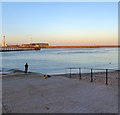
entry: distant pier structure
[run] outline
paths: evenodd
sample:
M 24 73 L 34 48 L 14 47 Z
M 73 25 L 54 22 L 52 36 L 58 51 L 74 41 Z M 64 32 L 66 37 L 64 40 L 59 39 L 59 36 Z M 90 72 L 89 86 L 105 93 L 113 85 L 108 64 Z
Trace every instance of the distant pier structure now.
M 20 51 L 25 51 L 36 50 L 40 50 L 40 48 L 15 48 L 5 47 L 3 48 L 4 47 L 0 48 L 0 52 L 7 52 Z
M 35 50 L 39 50 L 42 48 L 40 47 L 32 46 L 26 47 L 28 46 L 15 45 L 7 45 L 6 43 L 6 39 L 5 35 L 3 36 L 2 47 L 0 47 L 0 52 L 7 52 L 20 51 L 26 51 Z

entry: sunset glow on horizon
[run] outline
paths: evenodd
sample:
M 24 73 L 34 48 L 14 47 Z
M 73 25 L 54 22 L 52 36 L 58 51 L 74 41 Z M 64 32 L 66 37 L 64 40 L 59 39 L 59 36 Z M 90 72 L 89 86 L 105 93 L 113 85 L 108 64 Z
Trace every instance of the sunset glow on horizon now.
M 46 42 L 50 44 L 51 45 L 117 45 L 118 43 L 118 3 L 114 2 L 81 2 L 75 2 L 69 3 L 71 2 L 45 2 L 47 3 L 41 2 L 11 2 L 13 3 L 5 2 L 7 3 L 2 3 L 2 7 L 3 29 L 3 35 L 5 35 L 7 44 L 23 44 L 33 42 Z

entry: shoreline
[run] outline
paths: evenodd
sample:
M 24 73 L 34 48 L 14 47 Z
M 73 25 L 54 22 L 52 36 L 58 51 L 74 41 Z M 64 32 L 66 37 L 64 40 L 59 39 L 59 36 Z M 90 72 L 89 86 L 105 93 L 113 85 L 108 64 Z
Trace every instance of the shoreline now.
M 34 72 L 28 72 L 27 74 L 25 73 L 23 72 L 25 71 L 12 69 L 8 71 L 9 72 L 3 73 L 1 74 L 4 79 L 5 76 L 9 77 L 10 76 L 17 76 L 21 77 L 22 75 L 25 76 L 29 76 L 27 75 L 34 77 L 35 75 L 40 76 L 43 78 L 45 77 L 43 76 L 49 75 L 51 77 L 65 77 L 71 79 L 87 81 L 89 81 L 90 83 L 91 79 L 91 73 L 81 73 L 81 80 L 80 77 L 79 73 L 71 73 L 71 77 L 69 72 L 68 74 L 64 73 L 66 74 L 45 74 Z M 112 71 L 109 71 L 108 74 L 108 85 L 118 85 L 118 75 L 120 74 L 120 70 L 116 70 Z M 93 80 L 93 82 L 104 83 L 105 85 L 106 76 L 106 72 L 94 72 L 92 76 Z M 47 76 L 46 78 L 48 78 Z

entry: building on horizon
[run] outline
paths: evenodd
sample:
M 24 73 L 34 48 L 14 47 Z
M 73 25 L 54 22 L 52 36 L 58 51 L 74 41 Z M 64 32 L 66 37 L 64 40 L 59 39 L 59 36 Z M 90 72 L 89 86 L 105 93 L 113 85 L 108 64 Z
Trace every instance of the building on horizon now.
M 2 48 L 3 47 L 7 47 L 6 40 L 5 41 L 5 36 L 3 36 Z
M 29 44 L 23 44 L 20 46 L 27 47 L 39 47 L 43 48 L 49 46 L 49 44 L 47 43 L 31 43 Z

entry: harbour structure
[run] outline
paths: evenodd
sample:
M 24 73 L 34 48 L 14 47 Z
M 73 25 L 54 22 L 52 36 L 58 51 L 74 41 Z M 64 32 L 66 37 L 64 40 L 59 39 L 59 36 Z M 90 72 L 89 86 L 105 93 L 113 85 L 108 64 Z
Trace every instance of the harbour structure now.
M 6 41 L 5 38 L 5 34 L 3 37 L 2 47 L 7 47 Z
M 6 47 L 2 47 L 4 48 L 0 48 L 0 52 L 7 52 L 20 51 L 25 51 L 36 50 L 40 50 L 40 48 L 19 48 L 21 47 L 16 48 Z
M 7 45 L 6 43 L 5 34 L 3 37 L 2 47 L 0 48 L 0 52 L 5 52 L 18 51 L 23 51 L 36 50 L 40 50 L 42 48 L 35 46 L 33 46 L 33 45 L 29 47 L 26 47 L 26 44 L 25 47 L 20 45 Z
M 49 44 L 47 43 L 31 43 L 29 44 L 23 44 L 20 46 L 25 47 L 37 47 L 44 48 L 49 46 Z

